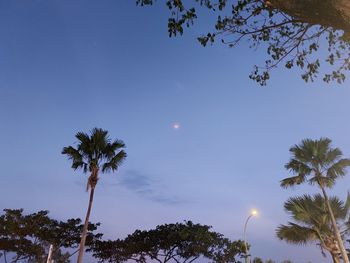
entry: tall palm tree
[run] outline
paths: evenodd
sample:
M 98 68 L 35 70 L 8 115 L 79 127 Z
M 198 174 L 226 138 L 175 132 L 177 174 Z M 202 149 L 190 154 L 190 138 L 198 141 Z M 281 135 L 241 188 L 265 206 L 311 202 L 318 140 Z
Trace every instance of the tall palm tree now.
M 88 173 L 90 174 L 88 178 L 86 191 L 90 190 L 90 195 L 89 202 L 84 225 L 82 233 L 77 263 L 82 263 L 85 243 L 88 228 L 88 224 L 93 201 L 95 188 L 99 178 L 99 172 L 105 173 L 110 172 L 115 172 L 126 157 L 126 153 L 124 152 L 125 144 L 120 140 L 111 140 L 108 135 L 108 131 L 99 128 L 95 128 L 90 131 L 90 135 L 83 132 L 79 132 L 74 136 L 79 140 L 76 148 L 69 146 L 63 148 L 62 153 L 68 156 L 68 158 L 73 162 L 71 167 L 75 170 L 78 169 L 82 169 L 84 173 Z
M 325 204 L 325 199 L 319 194 L 312 196 L 308 195 L 305 195 L 301 197 L 294 197 L 285 202 L 284 206 L 285 210 L 289 213 L 295 222 L 290 222 L 286 225 L 281 225 L 277 228 L 276 233 L 279 238 L 289 243 L 303 245 L 307 243 L 317 242 L 320 247 L 323 255 L 325 250 L 329 252 L 332 258 L 334 263 L 340 263 L 340 249 L 332 228 L 331 219 Z M 350 195 L 348 194 L 347 200 L 345 203 L 341 201 L 336 197 L 329 197 L 329 203 L 337 221 L 343 222 L 345 227 L 343 231 L 344 234 L 349 231 L 349 219 L 348 217 L 350 205 Z
M 348 256 L 344 247 L 343 241 L 327 195 L 326 188 L 331 188 L 335 183 L 336 179 L 345 175 L 347 166 L 350 166 L 350 159 L 342 158 L 342 153 L 340 149 L 336 148 L 331 148 L 331 140 L 327 138 L 322 138 L 318 140 L 305 139 L 301 143 L 290 148 L 290 152 L 292 156 L 291 160 L 284 166 L 295 175 L 281 181 L 281 186 L 285 188 L 301 184 L 302 183 L 307 182 L 312 185 L 316 184 L 321 189 L 328 212 L 330 216 L 332 227 L 344 262 L 349 263 Z

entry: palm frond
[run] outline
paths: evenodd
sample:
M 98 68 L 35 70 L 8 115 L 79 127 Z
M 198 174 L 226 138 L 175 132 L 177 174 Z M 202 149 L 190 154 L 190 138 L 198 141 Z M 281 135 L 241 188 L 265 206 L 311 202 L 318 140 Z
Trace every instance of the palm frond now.
M 335 178 L 324 176 L 321 173 L 320 175 L 316 175 L 309 179 L 308 182 L 311 185 L 318 184 L 316 185 L 321 185 L 325 187 L 332 188 L 335 183 L 336 178 Z
M 83 156 L 81 155 L 79 151 L 71 146 L 67 147 L 64 147 L 62 151 L 62 154 L 64 154 L 68 156 L 68 159 L 72 160 L 72 165 L 71 167 L 75 170 L 79 168 L 84 168 L 84 164 L 85 164 L 83 160 Z
M 100 128 L 93 128 L 90 133 L 91 135 L 91 141 L 92 149 L 95 158 L 100 158 L 103 152 L 106 147 L 110 142 L 110 139 L 108 135 L 108 131 L 104 130 Z
M 299 175 L 286 178 L 280 181 L 280 185 L 281 187 L 286 188 L 301 184 L 301 183 L 305 182 L 306 178 L 307 177 L 303 174 L 299 174 Z
M 326 165 L 331 164 L 336 162 L 341 158 L 342 154 L 341 150 L 338 148 L 332 148 L 328 149 L 327 153 L 324 159 L 324 165 Z
M 347 195 L 347 197 L 345 202 L 344 205 L 344 212 L 345 210 L 347 214 L 349 213 L 350 205 L 350 194 L 348 190 Z
M 303 141 L 301 145 L 294 145 L 294 146 L 290 148 L 290 152 L 292 156 L 292 158 L 300 161 L 301 162 L 305 163 L 309 162 L 310 158 L 310 154 L 307 150 L 306 152 L 307 149 L 303 148 Z
M 108 135 L 108 131 L 104 130 L 100 128 L 94 128 L 90 131 L 90 135 L 83 132 L 79 132 L 75 135 L 78 141 L 77 149 L 71 146 L 63 148 L 62 154 L 66 154 L 71 161 L 72 159 L 72 168 L 75 169 L 82 168 L 85 173 L 99 170 L 102 164 L 102 172 L 112 171 L 116 171 L 126 157 L 126 153 L 122 150 L 117 153 L 117 151 L 125 147 L 125 144 L 120 140 L 115 140 L 112 142 Z
M 277 237 L 281 240 L 285 240 L 286 242 L 300 245 L 304 245 L 312 241 L 318 240 L 317 235 L 317 233 L 311 228 L 306 227 L 290 222 L 289 221 L 287 225 L 281 225 L 277 228 L 276 233 Z
M 307 175 L 311 173 L 312 171 L 312 167 L 309 167 L 307 164 L 307 163 L 301 161 L 293 158 L 285 165 L 285 168 L 290 171 L 299 174 L 303 174 Z
M 73 147 L 71 146 L 67 146 L 69 147 L 64 147 L 61 153 L 64 154 L 68 155 L 68 157 L 70 160 L 77 159 L 82 159 L 82 157 L 79 151 Z
M 293 146 L 290 150 L 291 154 L 295 157 L 295 159 L 302 161 L 301 162 L 314 164 L 325 158 L 327 152 L 329 148 L 331 141 L 330 139 L 326 138 L 321 138 L 318 140 L 306 139 L 302 140 L 300 144 L 298 145 Z
M 110 161 L 103 164 L 102 168 L 102 172 L 116 171 L 118 168 L 120 166 L 127 156 L 126 151 L 125 153 L 122 149 L 120 152 L 113 157 Z
M 336 178 L 344 176 L 346 172 L 346 168 L 350 166 L 350 159 L 341 159 L 335 163 L 332 164 L 327 170 L 327 177 L 336 179 Z
M 82 154 L 84 158 L 89 159 L 91 159 L 92 158 L 93 150 L 91 146 L 91 142 L 90 137 L 89 135 L 83 132 L 78 132 L 75 136 L 79 141 L 77 148 L 78 151 Z
M 325 206 L 324 205 L 324 200 L 321 195 L 316 195 L 312 197 L 309 195 L 304 195 L 299 197 L 292 197 L 287 200 L 284 205 L 285 210 L 290 213 L 294 220 L 311 225 L 321 225 L 324 221 L 323 216 L 327 215 Z
M 333 197 L 329 197 L 329 201 L 332 209 L 332 211 L 336 220 L 341 219 L 345 219 L 348 213 L 348 209 L 344 203 L 343 201 L 339 200 L 339 198 L 335 196 L 331 196 Z M 348 198 L 349 200 L 349 195 Z
M 83 132 L 77 132 L 75 136 L 79 141 L 81 145 L 82 144 L 86 145 L 90 144 L 90 138 L 88 134 Z
M 111 160 L 114 156 L 116 151 L 121 149 L 125 148 L 125 145 L 123 141 L 121 140 L 115 140 L 111 143 L 108 143 L 104 149 L 103 150 L 103 154 L 107 160 Z
M 313 143 L 313 150 L 314 154 L 313 158 L 316 164 L 322 164 L 327 158 L 328 153 L 329 153 L 331 141 L 329 138 L 321 138 L 318 140 L 314 140 Z

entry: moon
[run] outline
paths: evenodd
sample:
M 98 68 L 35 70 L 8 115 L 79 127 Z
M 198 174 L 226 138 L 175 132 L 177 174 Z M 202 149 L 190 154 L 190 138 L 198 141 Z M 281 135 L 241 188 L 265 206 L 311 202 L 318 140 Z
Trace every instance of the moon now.
M 173 125 L 172 126 L 174 130 L 176 130 L 180 129 L 181 126 L 180 123 L 173 123 Z

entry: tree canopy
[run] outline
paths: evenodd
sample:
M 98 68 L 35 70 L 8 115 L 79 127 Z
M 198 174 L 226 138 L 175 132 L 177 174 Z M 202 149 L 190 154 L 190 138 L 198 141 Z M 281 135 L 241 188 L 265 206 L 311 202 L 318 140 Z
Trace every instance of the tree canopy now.
M 311 185 L 317 185 L 322 188 L 326 187 L 330 188 L 334 186 L 336 180 L 346 175 L 346 170 L 350 165 L 350 158 L 343 158 L 342 151 L 338 148 L 333 148 L 331 144 L 333 142 L 328 138 L 321 138 L 316 140 L 310 139 L 303 139 L 300 144 L 295 145 L 290 148 L 291 158 L 289 162 L 284 167 L 294 175 L 284 179 L 280 182 L 282 187 L 286 188 L 308 182 Z
M 325 256 L 324 251 L 328 251 L 330 254 L 334 262 L 340 262 L 340 251 L 336 237 L 333 232 L 331 221 L 325 202 L 325 199 L 319 194 L 313 195 L 315 196 L 306 195 L 290 198 L 285 202 L 284 206 L 285 210 L 289 213 L 294 222 L 289 222 L 285 225 L 280 225 L 276 231 L 278 238 L 292 244 L 304 245 L 308 243 L 312 243 L 316 242 L 321 249 L 323 255 Z M 345 203 L 334 196 L 329 198 L 329 202 L 335 217 L 342 230 L 342 235 L 345 235 L 349 233 L 349 218 L 350 198 L 349 193 Z
M 91 250 L 96 258 L 101 262 L 119 263 L 131 260 L 141 263 L 145 263 L 153 260 L 161 263 L 172 262 L 192 262 L 200 258 L 205 258 L 214 262 L 238 262 L 237 258 L 244 256 L 244 243 L 240 240 L 231 242 L 220 234 L 212 231 L 210 226 L 195 224 L 190 221 L 183 223 L 169 224 L 159 225 L 154 229 L 146 231 L 137 230 L 132 234 L 128 235 L 125 239 L 121 240 L 96 241 Z
M 286 178 L 281 181 L 281 186 L 286 188 L 308 182 L 311 185 L 317 185 L 322 192 L 323 198 L 332 226 L 332 230 L 337 241 L 344 263 L 350 263 L 339 228 L 336 221 L 336 216 L 333 211 L 326 189 L 333 187 L 337 179 L 346 175 L 346 170 L 350 165 L 350 159 L 346 158 L 343 158 L 342 151 L 338 148 L 333 148 L 331 145 L 331 140 L 327 138 L 321 138 L 317 140 L 303 139 L 301 143 L 290 148 L 291 158 L 289 162 L 285 166 L 286 169 L 293 173 L 293 176 Z
M 23 214 L 23 209 L 4 209 L 4 213 L 0 217 L 0 256 L 7 262 L 33 262 L 37 263 L 42 262 L 46 262 L 49 246 L 53 244 L 53 257 L 56 262 L 64 263 L 69 262 L 70 254 L 61 249 L 77 248 L 80 241 L 80 236 L 83 226 L 79 218 L 73 219 L 69 219 L 66 221 L 60 221 L 53 219 L 48 216 L 48 211 L 39 211 L 35 213 L 27 214 Z M 94 232 L 100 224 L 93 224 L 89 223 L 87 244 L 91 244 L 95 240 L 101 238 L 102 234 L 95 234 Z
M 124 151 L 125 145 L 123 141 L 117 139 L 112 141 L 107 132 L 109 131 L 94 127 L 90 132 L 90 134 L 83 132 L 78 132 L 75 136 L 78 140 L 78 144 L 75 149 L 73 146 L 63 147 L 62 154 L 68 155 L 68 159 L 72 161 L 72 167 L 74 170 L 78 169 L 82 169 L 84 173 L 90 173 L 87 183 L 86 191 L 90 190 L 90 195 L 89 202 L 81 237 L 78 256 L 78 263 L 83 263 L 83 258 L 85 243 L 87 236 L 89 220 L 94 197 L 95 188 L 99 179 L 100 169 L 102 173 L 115 172 L 126 158 L 126 152 Z
M 325 82 L 336 81 L 341 84 L 345 79 L 345 72 L 350 69 L 350 3 L 346 0 L 215 0 L 194 0 L 190 1 L 176 0 L 167 0 L 165 2 L 169 10 L 168 31 L 170 37 L 184 34 L 184 28 L 192 26 L 199 17 L 198 7 L 216 14 L 216 21 L 209 33 L 204 33 L 198 37 L 200 44 L 205 46 L 209 43 L 213 43 L 217 39 L 230 47 L 234 47 L 243 42 L 248 43 L 251 48 L 255 49 L 259 47 L 266 49 L 267 57 L 263 66 L 255 65 L 249 77 L 261 85 L 266 85 L 270 77 L 270 71 L 282 63 L 287 70 L 295 67 L 301 69 L 301 78 L 307 82 L 314 81 L 320 74 Z M 145 6 L 154 4 L 157 0 L 136 0 L 137 5 Z M 327 70 L 321 71 L 321 64 L 328 64 Z

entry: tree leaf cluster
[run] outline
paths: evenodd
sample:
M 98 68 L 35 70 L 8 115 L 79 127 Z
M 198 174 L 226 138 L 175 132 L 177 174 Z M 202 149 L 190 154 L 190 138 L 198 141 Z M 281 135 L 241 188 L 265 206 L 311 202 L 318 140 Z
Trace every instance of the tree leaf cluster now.
M 231 242 L 220 234 L 212 231 L 210 226 L 195 224 L 190 221 L 184 223 L 166 224 L 157 226 L 154 230 L 137 230 L 123 239 L 103 241 L 96 241 L 91 250 L 94 257 L 98 258 L 100 262 L 121 263 L 130 260 L 140 263 L 145 263 L 151 260 L 164 263 L 169 262 L 192 262 L 200 258 L 205 258 L 214 262 L 239 262 L 237 258 L 244 256 L 244 243 L 240 240 Z
M 23 214 L 23 209 L 4 209 L 4 213 L 0 217 L 0 246 L 1 256 L 7 262 L 31 262 L 39 263 L 40 262 L 46 262 L 49 246 L 53 244 L 53 257 L 56 262 L 64 263 L 69 262 L 70 254 L 61 249 L 74 249 L 79 245 L 81 232 L 83 227 L 80 219 L 69 219 L 66 221 L 61 221 L 53 219 L 48 216 L 49 211 L 39 211 L 35 213 L 27 214 Z M 89 224 L 89 229 L 87 243 L 89 246 L 93 241 L 102 237 L 102 234 L 95 234 L 99 223 L 95 224 Z
M 325 82 L 335 81 L 341 84 L 345 79 L 345 72 L 350 69 L 350 10 L 342 10 L 343 6 L 349 8 L 341 1 L 326 0 L 322 1 L 314 0 L 228 0 L 194 0 L 190 1 L 176 0 L 167 0 L 166 4 L 169 10 L 168 29 L 170 37 L 184 34 L 184 27 L 190 27 L 198 18 L 200 12 L 195 9 L 200 7 L 216 15 L 216 21 L 209 33 L 205 33 L 197 38 L 202 46 L 214 43 L 217 39 L 230 47 L 234 47 L 241 43 L 255 49 L 259 47 L 266 49 L 267 57 L 263 66 L 255 65 L 249 77 L 261 85 L 265 86 L 270 78 L 270 71 L 282 63 L 286 69 L 297 68 L 301 71 L 301 77 L 305 82 L 314 81 L 320 74 Z M 136 0 L 136 4 L 142 6 L 153 5 L 157 0 Z M 320 72 L 321 63 L 329 65 L 330 70 Z M 324 45 L 320 50 L 321 44 Z

